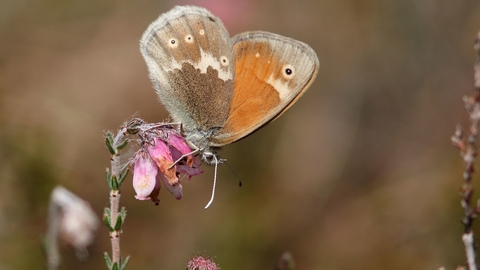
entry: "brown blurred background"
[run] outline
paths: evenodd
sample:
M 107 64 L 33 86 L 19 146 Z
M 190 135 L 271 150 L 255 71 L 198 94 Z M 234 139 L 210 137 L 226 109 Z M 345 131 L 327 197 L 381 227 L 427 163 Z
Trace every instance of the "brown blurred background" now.
M 178 1 L 8 0 L 2 2 L 0 10 L 0 269 L 43 269 L 45 264 L 40 245 L 45 232 L 49 192 L 59 183 L 89 201 L 100 217 L 108 202 L 108 189 L 103 174 L 110 160 L 103 138 L 104 130 L 114 130 L 134 114 L 152 122 L 162 121 L 168 116 L 154 93 L 138 48 L 139 39 L 150 22 L 177 4 L 193 4 L 207 7 L 223 20 L 232 35 L 249 30 L 264 30 L 295 38 L 311 45 L 320 57 L 321 68 L 316 81 L 302 99 L 278 120 L 246 139 L 226 147 L 221 152 L 243 181 L 243 187 L 238 189 L 237 180 L 227 166 L 220 166 L 215 202 L 209 210 L 202 209 L 210 197 L 214 168 L 204 167 L 205 173 L 184 184 L 184 198 L 178 202 L 163 188 L 159 207 L 136 200 L 130 182 L 123 186 L 121 204 L 129 210 L 121 239 L 123 256 L 132 255 L 128 269 L 183 269 L 190 255 L 200 252 L 215 256 L 222 269 L 272 269 L 282 251 L 291 250 L 299 269 L 435 269 L 441 265 L 451 270 L 465 261 L 459 220 L 461 213 L 458 192 L 462 182 L 460 156 L 449 140 L 457 123 L 467 126 L 468 122 L 461 96 L 473 93 L 472 67 L 476 58 L 473 48 L 473 38 L 480 29 L 480 1 L 424 0 L 415 1 L 393 0 L 258 1 L 248 0 L 211 1 L 207 0 Z M 102 226 L 87 262 L 79 264 L 71 252 L 63 250 L 64 262 L 61 269 L 105 269 L 102 252 L 110 250 L 108 231 Z

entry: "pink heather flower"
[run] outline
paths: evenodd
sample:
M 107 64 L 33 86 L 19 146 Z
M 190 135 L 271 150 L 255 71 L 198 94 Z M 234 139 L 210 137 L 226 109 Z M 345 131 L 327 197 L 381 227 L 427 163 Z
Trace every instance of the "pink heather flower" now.
M 158 168 L 156 164 L 143 152 L 139 152 L 137 155 L 134 168 L 133 177 L 133 186 L 135 190 L 136 194 L 135 198 L 139 200 L 152 200 L 155 204 L 159 203 L 158 195 L 161 187 L 158 172 Z
M 176 157 L 174 155 L 174 160 L 176 160 L 182 156 L 191 153 L 192 151 L 185 140 L 185 139 L 178 135 L 173 133 L 169 133 L 168 140 L 171 150 L 172 148 L 177 150 L 181 153 L 180 156 Z M 187 165 L 191 167 L 192 167 L 194 158 L 193 155 L 188 155 L 187 158 Z M 173 150 L 172 153 L 173 155 Z
M 187 270 L 217 270 L 221 269 L 217 265 L 213 260 L 213 259 L 202 257 L 204 256 L 194 256 L 187 264 Z
M 188 145 L 184 138 L 176 134 L 170 133 L 169 136 L 169 142 L 172 154 L 173 160 L 177 160 L 183 156 L 183 155 L 190 154 L 187 156 L 187 160 L 186 165 L 184 161 L 177 163 L 177 170 L 181 173 L 185 173 L 188 177 L 187 181 L 191 179 L 191 177 L 202 173 L 204 172 L 199 169 L 200 163 L 192 154 L 191 156 L 192 151 Z
M 159 138 L 154 138 L 154 144 L 147 147 L 149 153 L 151 158 L 157 165 L 161 172 L 165 177 L 170 185 L 176 185 L 179 181 L 177 174 L 175 166 L 169 169 L 169 167 L 173 165 L 173 160 L 172 155 L 170 149 L 164 141 Z
M 188 177 L 187 182 L 193 176 L 203 173 L 199 168 L 200 162 L 194 156 L 190 154 L 192 151 L 185 140 L 172 129 L 159 129 L 167 136 L 155 136 L 159 133 L 148 134 L 144 138 L 149 138 L 147 144 L 147 139 L 143 142 L 143 147 L 137 154 L 134 171 L 134 187 L 137 193 L 136 198 L 140 200 L 151 200 L 158 204 L 158 197 L 161 181 L 169 191 L 179 201 L 183 195 L 183 188 L 180 182 L 179 175 L 184 174 Z M 181 159 L 183 155 L 188 155 Z

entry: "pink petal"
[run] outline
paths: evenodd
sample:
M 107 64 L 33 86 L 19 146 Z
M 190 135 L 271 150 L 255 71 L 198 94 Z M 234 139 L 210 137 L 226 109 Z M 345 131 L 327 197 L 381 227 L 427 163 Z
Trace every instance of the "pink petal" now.
M 189 162 L 185 163 L 183 160 L 178 162 L 176 165 L 176 169 L 179 173 L 188 175 L 188 177 L 187 181 L 188 181 L 192 178 L 190 177 L 203 173 L 203 171 L 199 169 L 200 163 L 197 158 L 196 158 L 192 155 L 188 156 L 188 158 L 191 158 Z M 171 146 L 170 149 L 172 154 L 172 158 L 175 160 L 179 159 L 182 155 L 180 151 L 178 149 Z
M 168 140 L 169 145 L 173 146 L 174 147 L 179 150 L 182 154 L 182 155 L 191 153 L 192 151 L 188 145 L 188 144 L 184 138 L 174 133 L 169 133 Z
M 168 179 L 163 175 L 161 174 L 159 174 L 160 178 L 165 186 L 175 198 L 175 199 L 179 200 L 182 198 L 183 194 L 183 188 L 182 186 L 179 182 L 173 185 L 169 183 Z
M 171 185 L 175 184 L 179 182 L 176 171 L 176 167 L 169 168 L 173 163 L 172 155 L 169 148 L 166 143 L 158 138 L 155 138 L 154 145 L 148 146 L 148 151 L 153 161 L 155 161 L 162 174 L 163 174 Z
M 187 181 L 189 181 L 191 178 L 192 177 L 200 174 L 203 173 L 203 170 L 200 170 L 199 166 L 200 166 L 199 162 L 195 157 L 193 164 L 193 166 L 191 167 L 185 164 L 177 164 L 177 166 L 176 166 L 179 173 L 182 173 L 187 175 L 188 177 Z
M 142 154 L 138 154 L 135 162 L 133 176 L 133 186 L 136 193 L 135 198 L 139 200 L 151 200 L 158 203 L 158 195 L 160 188 L 160 183 L 161 182 L 157 181 L 158 167 L 147 157 Z M 156 192 L 156 197 L 154 196 Z
M 175 160 L 179 159 L 182 155 L 184 155 L 192 153 L 191 149 L 188 145 L 184 138 L 174 133 L 169 133 L 168 141 L 169 145 L 178 150 L 181 154 L 179 157 L 175 156 L 174 159 Z M 188 157 L 187 155 L 187 164 L 192 167 L 193 161 L 193 155 L 189 155 Z M 173 150 L 172 153 L 173 155 Z

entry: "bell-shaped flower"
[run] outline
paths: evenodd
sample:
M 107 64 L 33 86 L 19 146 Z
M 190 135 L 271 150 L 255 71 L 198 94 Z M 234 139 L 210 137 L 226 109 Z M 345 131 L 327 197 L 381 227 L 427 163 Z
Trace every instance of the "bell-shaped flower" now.
M 142 142 L 143 147 L 136 154 L 134 173 L 134 187 L 137 194 L 136 198 L 140 200 L 151 200 L 158 204 L 158 198 L 161 182 L 178 201 L 183 197 L 183 188 L 180 182 L 179 175 L 184 174 L 188 177 L 187 182 L 193 176 L 203 173 L 199 168 L 200 162 L 192 155 L 192 151 L 183 137 L 182 137 L 174 130 L 170 128 L 161 127 L 155 130 L 145 129 L 152 133 L 146 133 L 139 137 L 144 138 Z
M 158 167 L 143 151 L 139 151 L 137 154 L 134 167 L 133 178 L 133 186 L 136 193 L 135 198 L 139 200 L 150 200 L 156 204 L 160 203 L 159 202 L 159 193 L 161 186 L 158 171 Z
M 186 164 L 191 167 L 193 167 L 192 166 L 194 162 L 194 156 L 190 153 L 192 153 L 192 151 L 188 145 L 184 138 L 174 133 L 169 133 L 168 140 L 168 142 L 171 148 L 173 148 L 177 150 L 182 154 L 178 157 L 174 157 L 174 160 L 176 160 L 184 155 L 189 155 L 187 156 L 186 157 Z
M 151 158 L 157 165 L 163 175 L 168 181 L 172 185 L 178 184 L 179 180 L 177 176 L 176 167 L 172 166 L 174 162 L 173 161 L 172 155 L 169 147 L 164 141 L 159 138 L 155 138 L 152 144 L 147 147 L 148 152 Z

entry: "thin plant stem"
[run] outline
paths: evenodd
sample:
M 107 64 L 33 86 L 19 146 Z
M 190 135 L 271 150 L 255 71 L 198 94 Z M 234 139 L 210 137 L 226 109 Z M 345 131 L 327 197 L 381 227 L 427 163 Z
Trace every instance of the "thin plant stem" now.
M 118 219 L 120 199 L 121 195 L 119 189 L 111 189 L 109 198 L 110 204 L 110 219 L 113 224 Z M 120 264 L 120 230 L 115 229 L 110 232 L 110 236 L 112 249 L 112 263 Z M 120 161 L 120 157 L 117 153 L 111 156 L 111 175 L 117 179 L 120 179 L 121 171 Z M 117 133 L 113 145 L 115 149 L 119 144 L 119 143 L 126 139 L 123 130 L 122 130 Z
M 106 145 L 111 154 L 111 168 L 106 173 L 107 182 L 110 188 L 109 199 L 110 205 L 109 209 L 105 209 L 104 220 L 110 231 L 110 237 L 112 250 L 111 259 L 105 252 L 105 259 L 109 269 L 117 269 L 124 270 L 127 264 L 129 257 L 123 262 L 121 257 L 120 240 L 121 227 L 126 217 L 126 211 L 124 208 L 120 209 L 120 198 L 121 196 L 120 187 L 128 172 L 126 168 L 122 167 L 121 160 L 120 151 L 127 145 L 129 141 L 127 137 L 128 134 L 134 134 L 135 127 L 144 121 L 138 119 L 134 119 L 121 127 L 114 138 L 111 132 L 107 132 L 106 137 Z
M 465 139 L 464 133 L 461 127 L 457 126 L 455 133 L 451 139 L 454 146 L 460 149 L 460 154 L 463 160 L 464 165 L 463 176 L 464 182 L 460 191 L 461 199 L 461 205 L 464 211 L 464 215 L 461 220 L 464 227 L 464 233 L 462 237 L 466 253 L 468 270 L 478 270 L 476 254 L 476 245 L 472 228 L 473 222 L 477 217 L 480 210 L 479 202 L 472 203 L 474 192 L 472 181 L 474 169 L 474 164 L 478 151 L 476 143 L 479 131 L 480 117 L 480 31 L 475 40 L 474 47 L 477 53 L 477 59 L 474 68 L 474 78 L 475 92 L 473 96 L 465 97 L 463 99 L 466 109 L 469 115 L 470 125 L 468 133 Z

